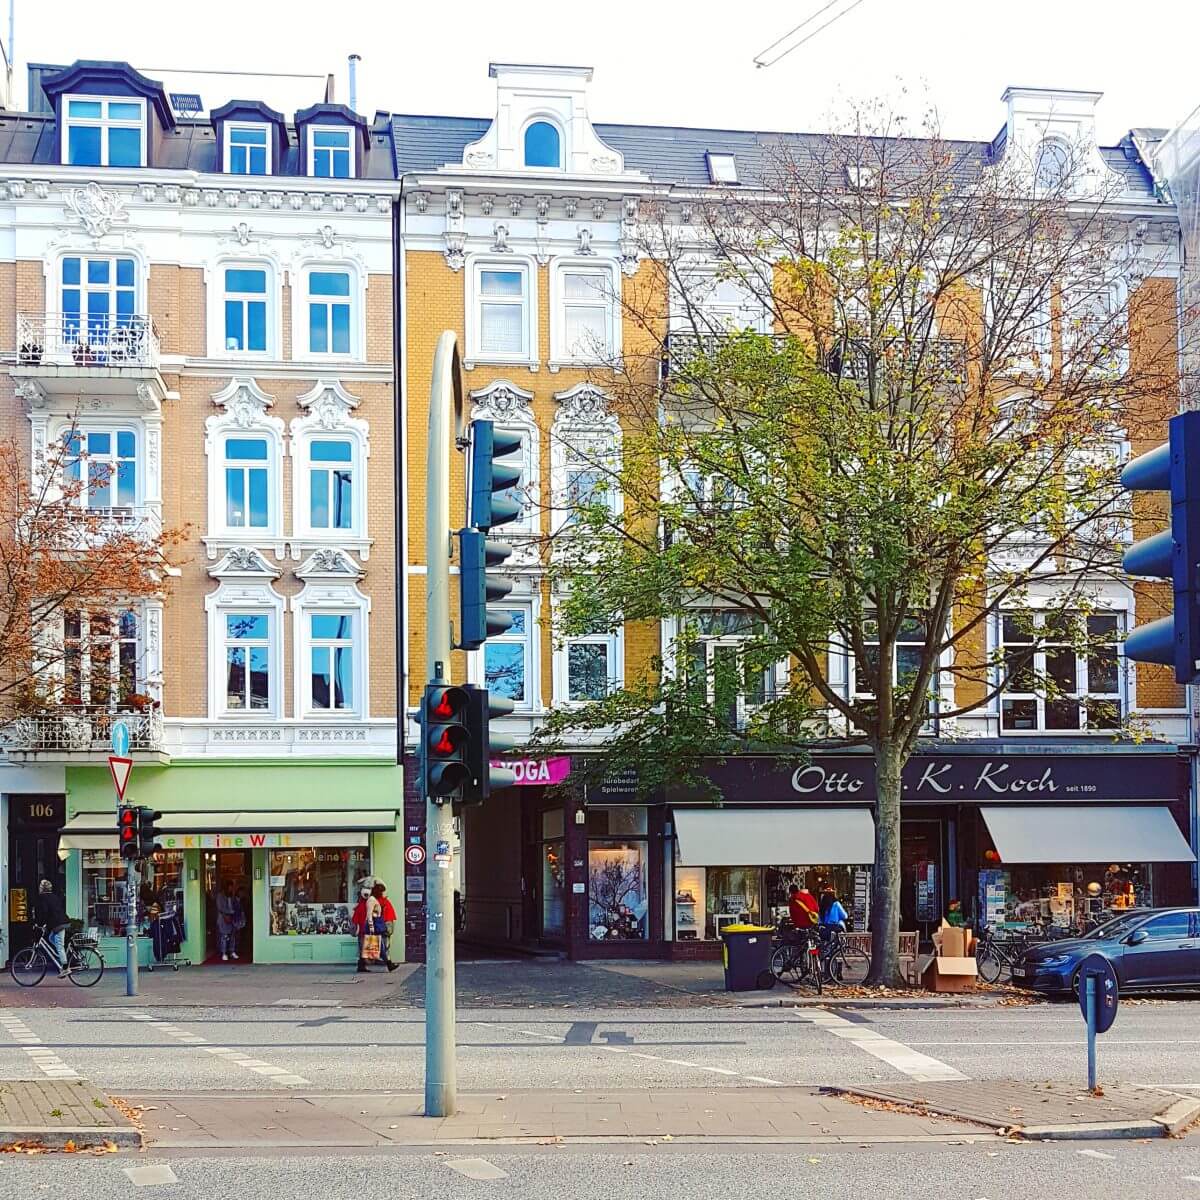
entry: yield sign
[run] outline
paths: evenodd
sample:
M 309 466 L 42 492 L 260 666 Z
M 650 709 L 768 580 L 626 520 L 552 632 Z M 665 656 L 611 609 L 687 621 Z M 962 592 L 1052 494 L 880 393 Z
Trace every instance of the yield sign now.
M 109 756 L 108 763 L 117 795 L 118 802 L 122 802 L 132 768 L 134 764 L 131 758 L 115 756 Z

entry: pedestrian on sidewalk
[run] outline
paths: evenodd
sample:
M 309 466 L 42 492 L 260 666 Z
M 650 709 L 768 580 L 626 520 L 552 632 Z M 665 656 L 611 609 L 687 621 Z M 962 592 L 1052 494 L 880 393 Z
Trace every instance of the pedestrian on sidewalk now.
M 391 941 L 394 933 L 397 918 L 395 908 L 386 896 L 386 886 L 380 881 L 376 881 L 371 893 L 380 904 L 380 915 L 376 932 L 382 936 L 381 957 L 389 972 L 396 970 L 399 965 L 390 959 Z
M 241 901 L 236 893 L 234 880 L 227 879 L 222 890 L 218 895 L 216 903 L 219 946 L 223 961 L 238 960 L 237 947 L 238 933 L 245 922 Z
M 381 923 L 382 909 L 378 898 L 373 895 L 373 884 L 364 881 L 361 887 L 360 899 L 351 918 L 358 934 L 359 950 L 357 973 L 364 973 L 368 971 L 366 952 L 366 940 L 368 936 L 375 937 L 376 923 Z M 382 956 L 382 941 L 380 953 Z
M 65 944 L 65 932 L 69 924 L 64 899 L 55 892 L 53 882 L 48 879 L 42 879 L 39 884 L 39 891 L 35 906 L 39 922 L 44 926 L 58 959 L 58 972 L 60 979 L 68 974 Z

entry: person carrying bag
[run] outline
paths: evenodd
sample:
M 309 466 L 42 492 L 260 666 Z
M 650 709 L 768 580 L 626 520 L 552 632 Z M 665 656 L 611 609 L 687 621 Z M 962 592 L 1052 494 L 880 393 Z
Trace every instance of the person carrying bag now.
M 381 958 L 389 972 L 396 970 L 399 964 L 393 962 L 390 958 L 390 947 L 396 924 L 396 913 L 394 907 L 386 895 L 386 886 L 381 882 L 377 881 L 372 889 L 372 896 L 380 905 L 380 914 L 375 923 L 374 932 L 382 937 Z

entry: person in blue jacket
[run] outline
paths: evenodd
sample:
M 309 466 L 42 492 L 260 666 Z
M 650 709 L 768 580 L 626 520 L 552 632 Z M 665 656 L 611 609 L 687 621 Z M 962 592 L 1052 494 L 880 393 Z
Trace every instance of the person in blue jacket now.
M 819 906 L 819 924 L 824 929 L 837 929 L 845 931 L 849 917 L 847 911 L 838 899 L 834 890 L 831 886 L 827 886 L 822 890 Z

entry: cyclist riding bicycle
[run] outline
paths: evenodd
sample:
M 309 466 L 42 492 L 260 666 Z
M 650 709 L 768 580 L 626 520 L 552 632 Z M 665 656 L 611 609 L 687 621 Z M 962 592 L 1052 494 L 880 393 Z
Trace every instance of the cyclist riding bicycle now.
M 60 979 L 68 974 L 65 935 L 69 922 L 63 898 L 56 893 L 52 881 L 44 878 L 39 885 L 39 892 L 36 903 L 36 910 L 39 921 L 46 928 L 48 936 L 58 958 L 58 971 Z

